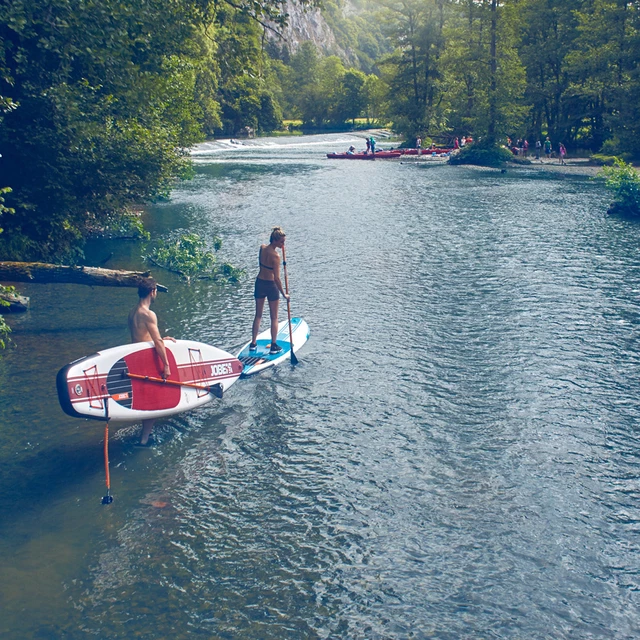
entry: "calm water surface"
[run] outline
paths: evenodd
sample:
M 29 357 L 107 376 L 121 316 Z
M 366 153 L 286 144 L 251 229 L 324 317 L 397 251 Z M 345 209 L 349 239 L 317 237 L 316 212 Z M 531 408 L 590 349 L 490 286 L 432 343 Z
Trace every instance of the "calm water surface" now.
M 506 173 L 415 162 L 331 162 L 323 154 L 347 148 L 354 138 L 337 136 L 261 140 L 236 147 L 223 143 L 202 144 L 195 152 L 196 178 L 178 188 L 170 202 L 152 208 L 147 222 L 154 239 L 176 230 L 223 237 L 221 256 L 248 271 L 237 287 L 198 281 L 190 287 L 156 268 L 155 275 L 171 289 L 156 302 L 162 330 L 176 337 L 198 339 L 232 351 L 249 338 L 258 247 L 276 223 L 285 227 L 294 313 L 306 318 L 313 332 L 294 369 L 288 364 L 236 384 L 223 400 L 159 423 L 155 448 L 137 449 L 138 424 L 111 433 L 113 505 L 103 507 L 102 424 L 65 417 L 56 401 L 55 374 L 68 361 L 128 340 L 124 319 L 136 300 L 135 290 L 56 285 L 21 286 L 32 299 L 32 311 L 11 319 L 17 348 L 0 358 L 0 577 L 0 635 L 4 638 L 402 639 L 407 638 L 640 638 L 640 436 L 638 323 L 640 225 L 604 216 L 609 197 L 591 180 L 525 168 Z M 139 269 L 141 246 L 124 241 L 95 243 L 87 251 L 93 263 Z

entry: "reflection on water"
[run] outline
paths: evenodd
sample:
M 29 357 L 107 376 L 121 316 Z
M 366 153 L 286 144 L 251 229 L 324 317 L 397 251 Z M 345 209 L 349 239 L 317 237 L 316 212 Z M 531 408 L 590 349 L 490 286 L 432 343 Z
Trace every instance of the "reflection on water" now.
M 32 298 L 32 311 L 14 320 L 17 348 L 0 361 L 2 543 L 1 632 L 5 637 L 204 638 L 634 638 L 638 628 L 638 363 L 638 228 L 633 222 L 605 217 L 607 201 L 599 185 L 579 176 L 560 176 L 529 168 L 506 173 L 408 162 L 331 163 L 324 155 L 358 141 L 346 135 L 253 142 L 236 149 L 223 142 L 199 147 L 196 178 L 178 189 L 171 202 L 153 207 L 148 224 L 155 238 L 174 228 L 223 237 L 222 257 L 247 270 L 249 276 L 235 288 L 199 280 L 189 288 L 170 274 L 156 273 L 171 290 L 156 303 L 161 326 L 171 335 L 205 341 L 232 350 L 247 340 L 253 312 L 252 289 L 258 246 L 275 223 L 285 227 L 294 312 L 307 318 L 312 332 L 295 369 L 289 364 L 237 383 L 222 401 L 160 423 L 156 448 L 134 449 L 139 427 L 131 425 L 112 434 L 112 506 L 103 508 L 102 425 L 70 419 L 58 409 L 53 380 L 60 365 L 100 348 L 127 341 L 125 318 L 136 292 L 52 285 L 23 287 Z M 138 267 L 139 246 L 111 241 L 91 248 L 96 258 L 114 251 L 110 266 Z

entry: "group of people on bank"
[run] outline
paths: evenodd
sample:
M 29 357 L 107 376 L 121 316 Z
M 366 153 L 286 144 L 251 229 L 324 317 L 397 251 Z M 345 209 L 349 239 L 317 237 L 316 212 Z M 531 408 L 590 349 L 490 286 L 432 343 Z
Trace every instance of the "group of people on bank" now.
M 462 136 L 461 138 L 455 137 L 453 144 L 454 151 L 463 148 L 468 144 L 470 144 L 473 142 L 473 138 L 470 136 Z
M 558 144 L 557 151 L 553 149 L 553 145 L 548 135 L 543 142 L 539 139 L 537 139 L 534 146 L 535 152 L 535 159 L 540 160 L 543 153 L 546 159 L 550 160 L 553 156 L 557 157 L 560 164 L 566 164 L 565 159 L 567 155 L 567 151 L 565 145 L 561 142 Z M 529 155 L 529 143 L 527 139 L 518 139 L 514 142 L 507 136 L 507 145 L 514 155 L 527 158 Z

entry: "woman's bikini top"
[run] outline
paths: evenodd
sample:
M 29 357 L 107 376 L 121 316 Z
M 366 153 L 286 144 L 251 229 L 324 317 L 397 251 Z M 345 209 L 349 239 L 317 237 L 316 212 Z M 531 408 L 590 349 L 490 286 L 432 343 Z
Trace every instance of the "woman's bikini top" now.
M 268 266 L 262 263 L 261 259 L 262 247 L 260 248 L 259 257 L 259 263 L 260 267 L 262 267 L 266 269 L 273 270 L 273 267 Z

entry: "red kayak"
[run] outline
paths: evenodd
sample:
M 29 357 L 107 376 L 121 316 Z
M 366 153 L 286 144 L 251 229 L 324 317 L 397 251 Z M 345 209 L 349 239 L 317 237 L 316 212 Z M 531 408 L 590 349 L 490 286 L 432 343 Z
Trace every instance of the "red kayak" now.
M 376 151 L 374 156 L 373 154 L 359 153 L 326 153 L 328 159 L 342 159 L 363 160 L 367 160 L 397 158 L 401 157 L 404 154 L 399 150 L 395 150 L 393 151 Z

